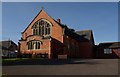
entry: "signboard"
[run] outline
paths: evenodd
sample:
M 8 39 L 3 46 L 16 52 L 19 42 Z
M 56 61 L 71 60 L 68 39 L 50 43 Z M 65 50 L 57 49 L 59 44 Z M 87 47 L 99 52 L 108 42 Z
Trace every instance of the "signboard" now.
M 58 55 L 58 59 L 67 59 L 67 55 Z

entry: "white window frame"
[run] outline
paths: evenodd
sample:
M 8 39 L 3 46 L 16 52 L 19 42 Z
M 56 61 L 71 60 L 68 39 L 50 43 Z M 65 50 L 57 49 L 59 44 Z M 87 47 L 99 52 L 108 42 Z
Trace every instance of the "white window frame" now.
M 112 50 L 113 49 L 108 48 L 104 49 L 104 54 L 112 54 Z

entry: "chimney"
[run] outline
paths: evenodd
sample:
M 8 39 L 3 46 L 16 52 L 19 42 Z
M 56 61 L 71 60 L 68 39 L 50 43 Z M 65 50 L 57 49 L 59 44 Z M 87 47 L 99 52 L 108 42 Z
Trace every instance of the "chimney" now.
M 61 21 L 58 17 L 57 22 L 60 23 L 61 23 Z

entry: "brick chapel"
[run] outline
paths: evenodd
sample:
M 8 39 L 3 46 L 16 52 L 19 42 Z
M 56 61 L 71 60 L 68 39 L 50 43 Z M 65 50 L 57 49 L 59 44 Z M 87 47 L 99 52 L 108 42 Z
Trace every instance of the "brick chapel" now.
M 94 40 L 92 30 L 88 30 L 76 31 L 73 29 L 68 28 L 66 25 L 62 24 L 60 19 L 54 20 L 56 19 L 54 19 L 46 13 L 44 9 L 42 9 L 28 26 L 22 33 L 22 35 L 21 40 L 20 38 L 18 45 L 19 43 L 19 51 L 23 58 L 24 57 L 30 57 L 47 58 L 51 59 L 54 58 L 58 58 L 59 55 L 67 55 L 67 58 L 93 58 L 94 48 Z

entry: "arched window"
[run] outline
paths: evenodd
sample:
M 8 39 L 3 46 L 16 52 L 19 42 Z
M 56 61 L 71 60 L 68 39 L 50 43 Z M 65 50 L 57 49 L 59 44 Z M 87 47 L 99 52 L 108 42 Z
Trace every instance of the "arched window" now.
M 33 50 L 37 49 L 40 49 L 40 41 L 32 41 L 28 42 L 28 50 L 35 49 Z
M 50 34 L 50 25 L 47 23 L 45 27 L 45 34 L 48 35 Z
M 39 26 L 39 35 L 42 35 L 42 26 Z
M 50 35 L 51 27 L 51 23 L 50 23 L 47 21 L 43 19 L 42 19 L 38 21 L 33 25 L 32 30 L 33 28 L 33 35 L 40 35 L 41 36 L 46 35 Z
M 32 30 L 33 28 L 33 35 L 38 35 L 38 23 L 37 22 L 33 25 Z

